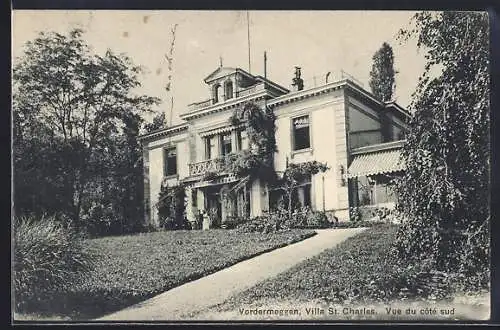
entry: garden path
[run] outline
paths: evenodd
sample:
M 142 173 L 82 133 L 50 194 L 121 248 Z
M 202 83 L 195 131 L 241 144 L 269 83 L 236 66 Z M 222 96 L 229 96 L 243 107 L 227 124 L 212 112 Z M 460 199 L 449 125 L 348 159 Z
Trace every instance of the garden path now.
M 223 302 L 230 296 L 246 289 L 264 280 L 287 270 L 298 263 L 314 256 L 329 248 L 333 247 L 350 237 L 356 235 L 367 228 L 351 228 L 349 229 L 327 229 L 317 230 L 317 235 L 307 239 L 263 254 L 244 261 L 202 278 L 174 288 L 145 301 L 122 310 L 99 318 L 98 321 L 121 321 L 183 320 L 183 315 Z

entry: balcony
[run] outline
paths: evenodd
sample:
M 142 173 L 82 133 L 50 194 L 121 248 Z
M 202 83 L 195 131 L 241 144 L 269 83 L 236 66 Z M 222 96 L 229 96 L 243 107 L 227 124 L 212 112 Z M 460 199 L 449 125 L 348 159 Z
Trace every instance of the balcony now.
M 265 87 L 263 83 L 259 84 L 257 84 L 248 88 L 239 90 L 236 93 L 236 97 L 241 97 L 249 95 L 265 90 Z
M 189 176 L 203 175 L 208 172 L 212 172 L 220 174 L 224 171 L 225 165 L 225 158 L 221 157 L 222 158 L 211 159 L 189 164 Z
M 209 99 L 204 101 L 190 104 L 188 106 L 188 111 L 194 111 L 202 109 L 207 107 L 213 104 L 213 100 L 211 99 Z
M 234 94 L 234 98 L 226 99 L 225 100 L 222 94 L 219 102 L 215 103 L 213 99 L 209 99 L 204 101 L 193 103 L 188 105 L 188 112 L 192 112 L 203 109 L 216 104 L 222 104 L 227 101 L 231 101 L 237 98 L 246 96 L 260 92 L 265 90 L 265 83 L 261 83 L 255 85 L 248 88 L 237 90 Z

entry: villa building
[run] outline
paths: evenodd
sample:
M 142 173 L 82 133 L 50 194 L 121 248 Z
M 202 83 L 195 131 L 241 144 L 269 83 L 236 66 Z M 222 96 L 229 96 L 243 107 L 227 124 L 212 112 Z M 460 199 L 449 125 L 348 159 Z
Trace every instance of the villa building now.
M 324 84 L 310 88 L 305 87 L 298 67 L 290 90 L 259 75 L 253 75 L 239 68 L 220 67 L 203 80 L 208 85 L 209 99 L 188 105 L 186 111 L 180 115 L 184 123 L 147 134 L 140 137 L 144 147 L 146 222 L 157 227 L 159 222 L 156 207 L 162 185 L 184 185 L 186 195 L 185 203 L 187 220 L 193 222 L 200 211 L 215 210 L 223 221 L 230 215 L 259 216 L 273 207 L 273 193 L 266 184 L 259 180 L 245 181 L 231 173 L 226 173 L 222 165 L 225 155 L 250 148 L 245 130 L 231 125 L 229 119 L 235 109 L 241 107 L 248 102 L 253 102 L 262 108 L 266 106 L 274 112 L 276 128 L 275 134 L 277 149 L 273 160 L 276 173 L 282 173 L 288 164 L 315 160 L 329 164 L 328 171 L 314 175 L 296 190 L 300 204 L 318 210 L 333 213 L 339 220 L 347 220 L 349 207 L 372 204 L 390 206 L 394 204 L 395 197 L 391 190 L 390 178 L 405 169 L 399 160 L 399 154 L 410 114 L 394 102 L 385 103 L 378 100 L 351 78 L 335 77 L 329 83 L 327 74 Z M 220 199 L 225 191 L 236 191 L 236 197 L 229 208 Z M 215 177 L 206 181 L 206 172 L 216 173 Z

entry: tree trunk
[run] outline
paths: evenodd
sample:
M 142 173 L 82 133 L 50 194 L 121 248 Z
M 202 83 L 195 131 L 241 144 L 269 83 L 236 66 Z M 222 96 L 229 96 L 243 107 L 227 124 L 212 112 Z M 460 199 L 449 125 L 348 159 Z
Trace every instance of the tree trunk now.
M 290 220 L 292 216 L 292 200 L 293 192 L 294 188 L 293 187 L 289 190 L 288 197 L 288 216 Z

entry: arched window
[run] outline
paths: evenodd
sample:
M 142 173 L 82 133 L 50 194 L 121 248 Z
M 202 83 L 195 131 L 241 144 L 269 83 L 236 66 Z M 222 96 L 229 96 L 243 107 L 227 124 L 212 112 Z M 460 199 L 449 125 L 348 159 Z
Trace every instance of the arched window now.
M 213 102 L 215 103 L 219 102 L 219 101 L 221 86 L 218 84 L 213 87 Z
M 224 86 L 225 88 L 225 100 L 233 98 L 233 86 L 232 81 L 227 81 Z

